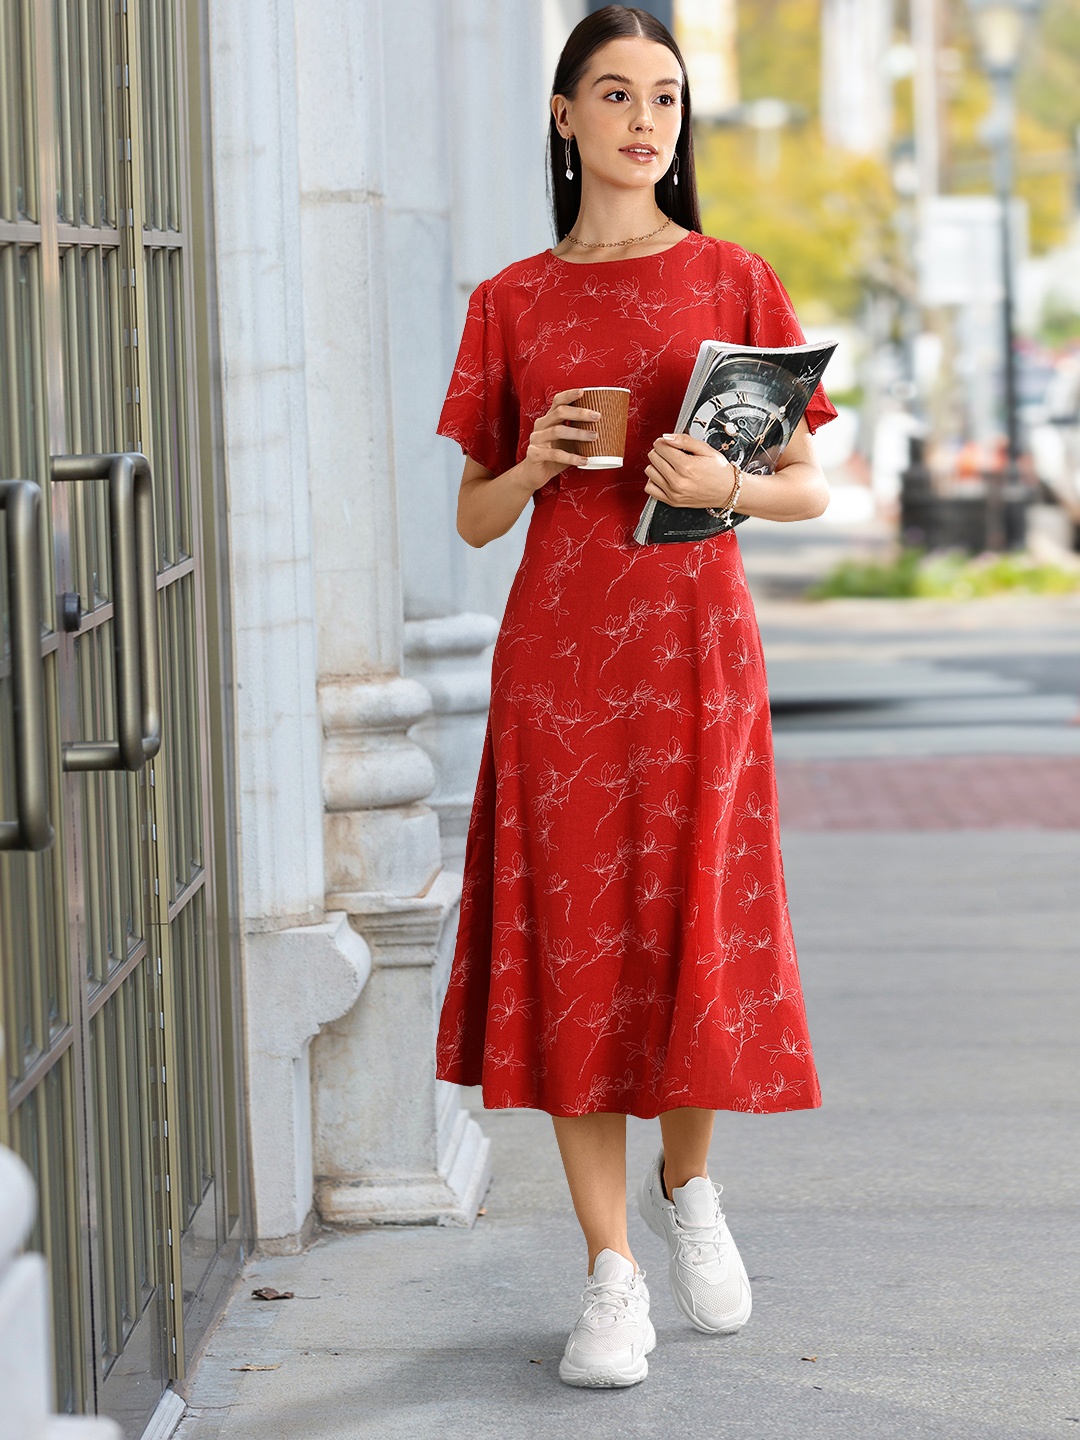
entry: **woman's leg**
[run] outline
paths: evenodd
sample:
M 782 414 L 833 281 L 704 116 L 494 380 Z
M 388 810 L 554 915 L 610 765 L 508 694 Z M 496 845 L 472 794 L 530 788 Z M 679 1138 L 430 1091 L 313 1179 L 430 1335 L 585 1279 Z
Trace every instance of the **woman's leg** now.
M 667 1198 L 671 1198 L 672 1189 L 683 1186 L 694 1176 L 706 1177 L 708 1152 L 712 1136 L 715 1111 L 692 1107 L 684 1107 L 661 1113 L 660 1120 L 664 1158 L 662 1181 Z
M 595 1259 L 601 1250 L 609 1248 L 633 1261 L 627 1237 L 626 1196 L 626 1118 L 624 1114 L 593 1113 L 575 1117 L 553 1117 L 554 1128 L 576 1215 L 584 1233 L 588 1249 L 588 1273 L 592 1275 Z

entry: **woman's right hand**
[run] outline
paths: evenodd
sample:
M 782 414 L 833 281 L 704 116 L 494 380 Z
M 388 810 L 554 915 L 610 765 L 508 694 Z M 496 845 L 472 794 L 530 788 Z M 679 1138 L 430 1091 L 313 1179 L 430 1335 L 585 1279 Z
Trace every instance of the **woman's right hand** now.
M 570 421 L 598 421 L 601 417 L 599 412 L 574 406 L 571 402 L 583 395 L 585 387 L 577 387 L 556 393 L 548 412 L 537 421 L 531 434 L 524 464 L 529 467 L 530 477 L 535 476 L 538 488 L 567 467 L 584 463 L 584 457 L 560 448 L 559 441 L 566 439 L 593 439 L 599 433 L 596 429 L 566 423 Z

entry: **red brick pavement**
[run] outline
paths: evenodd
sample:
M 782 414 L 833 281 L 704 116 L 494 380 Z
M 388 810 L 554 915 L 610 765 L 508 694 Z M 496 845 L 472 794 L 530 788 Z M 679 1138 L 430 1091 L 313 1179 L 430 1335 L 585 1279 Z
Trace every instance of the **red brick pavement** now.
M 903 759 L 856 759 L 833 761 L 777 761 L 777 775 L 781 821 L 786 828 L 801 830 L 888 830 L 1025 829 L 1080 830 L 1080 757 L 1010 756 L 990 755 Z

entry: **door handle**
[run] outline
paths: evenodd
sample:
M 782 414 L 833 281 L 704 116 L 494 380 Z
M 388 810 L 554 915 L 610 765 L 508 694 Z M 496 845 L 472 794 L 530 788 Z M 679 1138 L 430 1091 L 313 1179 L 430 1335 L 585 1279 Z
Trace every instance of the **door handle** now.
M 113 741 L 64 743 L 63 766 L 66 771 L 138 770 L 159 751 L 161 743 L 161 696 L 156 595 L 156 559 L 152 478 L 148 460 L 139 453 L 51 457 L 51 476 L 56 482 L 107 481 L 108 500 L 118 738 Z
M 42 851 L 51 847 L 54 837 L 48 813 L 48 775 L 44 691 L 44 670 L 41 649 L 41 595 L 39 523 L 41 492 L 37 484 L 24 480 L 0 480 L 0 507 L 6 511 L 6 552 L 9 598 L 9 629 L 14 731 L 14 775 L 17 819 L 0 822 L 0 850 Z

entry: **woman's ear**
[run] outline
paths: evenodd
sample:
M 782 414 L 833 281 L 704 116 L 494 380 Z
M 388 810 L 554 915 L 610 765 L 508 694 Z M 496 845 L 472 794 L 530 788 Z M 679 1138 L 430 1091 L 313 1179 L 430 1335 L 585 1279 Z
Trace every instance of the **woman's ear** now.
M 564 139 L 568 137 L 570 132 L 565 96 L 556 95 L 551 98 L 551 107 L 557 129 Z

